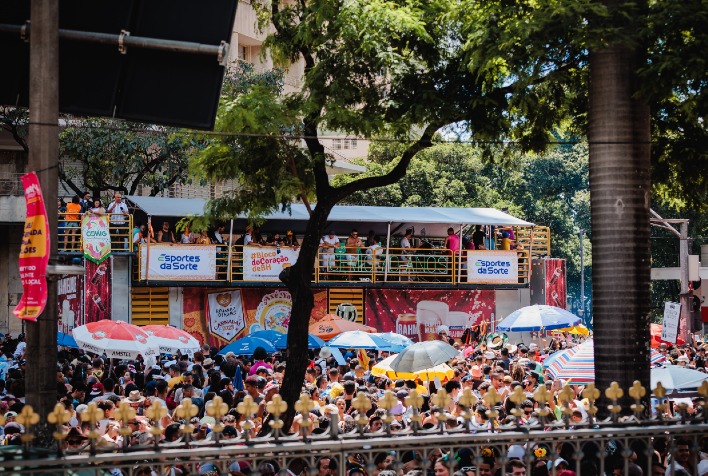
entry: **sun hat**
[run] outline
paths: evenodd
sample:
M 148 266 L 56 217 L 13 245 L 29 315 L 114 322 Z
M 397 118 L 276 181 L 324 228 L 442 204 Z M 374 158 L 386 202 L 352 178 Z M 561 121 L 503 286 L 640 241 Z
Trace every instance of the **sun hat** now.
M 132 390 L 129 394 L 123 401 L 130 403 L 141 403 L 145 401 L 145 397 L 141 395 L 139 390 Z

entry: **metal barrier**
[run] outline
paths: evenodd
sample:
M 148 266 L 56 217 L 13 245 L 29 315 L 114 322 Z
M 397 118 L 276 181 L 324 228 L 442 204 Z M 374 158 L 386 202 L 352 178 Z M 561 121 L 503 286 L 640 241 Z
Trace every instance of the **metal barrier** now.
M 455 401 L 455 416 L 443 410 L 451 405 L 451 396 L 441 389 L 426 402 L 415 390 L 400 400 L 390 390 L 375 399 L 362 392 L 351 400 L 352 414 L 341 417 L 337 408 L 318 407 L 305 393 L 296 404 L 294 434 L 285 436 L 281 418 L 288 406 L 276 393 L 261 407 L 248 395 L 237 406 L 234 414 L 218 395 L 202 409 L 186 398 L 168 418 L 167 409 L 157 400 L 145 409 L 145 423 L 138 423 L 135 406 L 123 401 L 113 414 L 123 441 L 109 442 L 96 431 L 105 414 L 92 402 L 80 416 L 90 431 L 85 436 L 64 426 L 72 416 L 59 403 L 48 419 L 60 448 L 50 456 L 29 456 L 29 446 L 38 417 L 27 405 L 15 420 L 26 427 L 21 446 L 14 451 L 6 446 L 0 454 L 0 474 L 122 474 L 126 475 L 177 474 L 250 474 L 254 476 L 299 475 L 374 476 L 386 468 L 395 471 L 384 476 L 430 471 L 439 476 L 464 476 L 502 474 L 558 474 L 566 468 L 582 476 L 609 474 L 638 474 L 636 464 L 646 474 L 678 474 L 679 464 L 694 476 L 703 452 L 708 454 L 708 382 L 701 386 L 695 412 L 689 412 L 687 405 L 679 405 L 676 419 L 661 416 L 667 403 L 661 386 L 656 388 L 658 416 L 648 417 L 642 399 L 648 392 L 637 383 L 627 392 L 633 401 L 632 416 L 619 417 L 623 392 L 615 383 L 605 391 L 611 416 L 606 421 L 595 418 L 600 391 L 591 384 L 583 391 L 585 415 L 580 415 L 573 390 L 568 385 L 554 395 L 542 386 L 531 396 L 517 388 L 508 399 L 513 405 L 501 405 L 501 399 L 492 386 L 480 402 L 468 388 Z M 254 436 L 261 423 L 261 411 L 271 415 L 271 433 L 263 438 Z M 176 420 L 179 430 L 167 433 L 162 426 Z M 561 419 L 555 420 L 553 406 L 560 408 Z M 548 468 L 542 473 L 534 471 L 540 466 Z M 199 418 L 204 413 L 211 423 Z
M 81 230 L 81 224 L 82 214 L 78 214 L 58 212 L 57 233 L 57 243 L 59 251 L 81 253 L 83 252 L 83 246 Z M 133 215 L 123 216 L 114 216 L 109 214 L 109 230 L 111 238 L 111 244 L 112 252 L 133 252 Z

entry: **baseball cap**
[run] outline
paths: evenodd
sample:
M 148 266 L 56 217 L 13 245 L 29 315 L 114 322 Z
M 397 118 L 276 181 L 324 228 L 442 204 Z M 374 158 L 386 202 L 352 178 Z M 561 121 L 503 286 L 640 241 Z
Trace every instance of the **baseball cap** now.
M 92 386 L 91 390 L 90 395 L 98 395 L 102 394 L 104 390 L 104 387 L 102 383 L 97 383 Z
M 228 358 L 232 357 L 235 358 L 236 356 L 237 355 L 233 352 L 227 352 L 224 356 L 224 358 Z

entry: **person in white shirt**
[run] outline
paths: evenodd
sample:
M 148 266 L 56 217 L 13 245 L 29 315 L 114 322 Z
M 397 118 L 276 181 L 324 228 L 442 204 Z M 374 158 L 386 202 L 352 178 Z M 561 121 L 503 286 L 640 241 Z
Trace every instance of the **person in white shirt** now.
M 112 235 L 121 234 L 125 234 L 124 228 L 127 228 L 127 218 L 129 214 L 128 206 L 122 201 L 122 197 L 120 193 L 116 192 L 114 195 L 114 201 L 109 204 L 107 211 L 110 215 L 110 230 Z M 126 241 L 124 237 L 117 240 L 113 237 L 112 241 Z
M 13 358 L 17 360 L 19 360 L 23 358 L 26 350 L 27 343 L 25 342 L 25 338 L 24 334 L 20 334 L 18 337 L 19 342 L 17 345 L 15 350 L 13 354 Z
M 334 250 L 339 246 L 340 240 L 334 231 L 330 230 L 328 234 L 322 237 L 320 241 L 320 246 L 322 250 L 320 256 L 321 264 L 324 272 L 334 267 L 335 263 L 335 257 Z

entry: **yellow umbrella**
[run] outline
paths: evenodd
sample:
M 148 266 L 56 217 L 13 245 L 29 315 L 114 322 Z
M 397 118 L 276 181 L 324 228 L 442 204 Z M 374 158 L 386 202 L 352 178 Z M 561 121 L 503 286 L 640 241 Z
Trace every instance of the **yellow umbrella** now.
M 444 363 L 438 365 L 432 368 L 420 370 L 414 373 L 402 372 L 396 372 L 389 366 L 396 356 L 396 354 L 390 356 L 373 366 L 371 373 L 375 376 L 385 376 L 392 379 L 411 379 L 419 378 L 425 381 L 432 381 L 437 377 L 442 381 L 454 378 L 454 370 L 448 365 Z
M 590 334 L 590 333 L 589 329 L 582 324 L 577 325 L 570 328 L 560 329 L 557 331 L 561 332 L 566 332 L 577 335 L 581 335 L 586 336 Z

